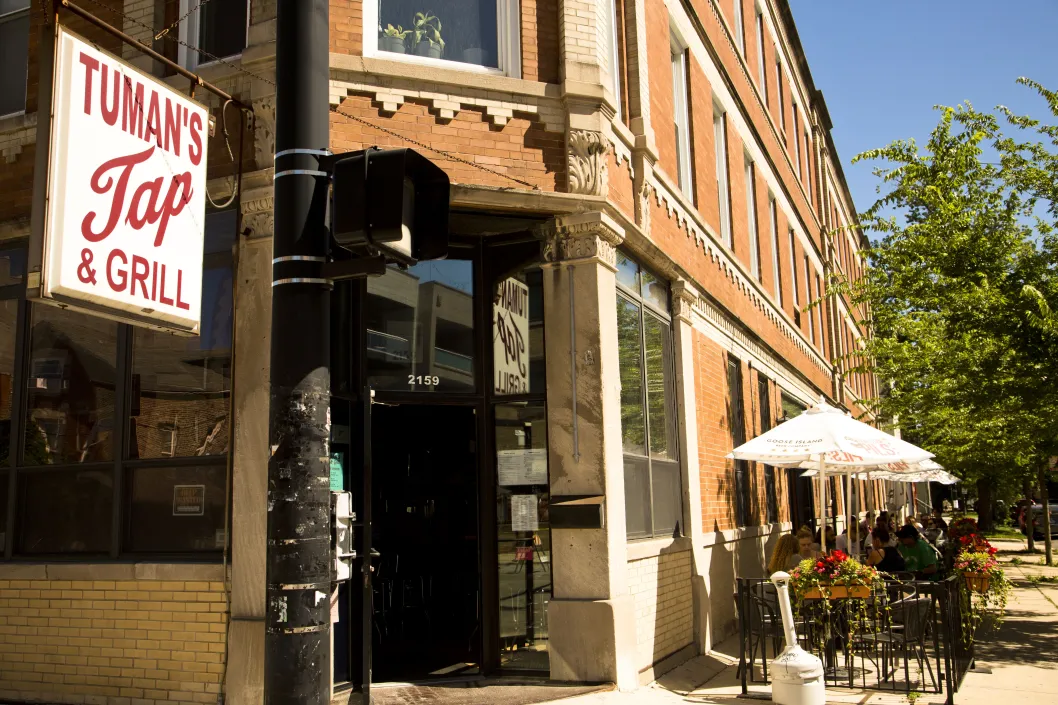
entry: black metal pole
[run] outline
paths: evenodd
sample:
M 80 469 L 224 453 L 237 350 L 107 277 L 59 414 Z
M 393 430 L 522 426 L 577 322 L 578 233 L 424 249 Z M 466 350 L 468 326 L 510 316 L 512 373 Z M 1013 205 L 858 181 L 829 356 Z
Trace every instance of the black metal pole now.
M 324 704 L 330 700 L 330 639 L 331 545 L 329 481 L 330 285 L 320 272 L 327 256 L 328 236 L 325 220 L 328 180 L 318 161 L 328 147 L 328 0 L 278 0 L 276 67 L 277 82 L 275 155 L 271 357 L 270 456 L 268 470 L 267 603 L 264 670 L 266 703 Z

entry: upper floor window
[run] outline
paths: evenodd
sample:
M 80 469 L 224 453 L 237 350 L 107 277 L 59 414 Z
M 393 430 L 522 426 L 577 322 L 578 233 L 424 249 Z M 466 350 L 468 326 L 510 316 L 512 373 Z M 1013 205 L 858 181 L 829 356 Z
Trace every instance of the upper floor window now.
M 622 75 L 621 48 L 622 26 L 620 13 L 621 9 L 617 0 L 611 0 L 608 4 L 608 15 L 610 49 L 609 53 L 611 88 L 616 106 L 616 117 L 622 120 L 622 90 L 621 81 Z
M 746 50 L 745 41 L 745 37 L 744 14 L 742 4 L 743 0 L 734 0 L 734 31 L 736 44 L 740 52 L 744 55 Z
M 777 208 L 775 199 L 773 195 L 769 194 L 769 209 L 770 233 L 773 249 L 772 263 L 773 265 L 773 277 L 777 304 L 781 307 L 783 302 L 782 295 L 782 280 L 779 260 L 780 254 L 780 244 L 777 226 Z
M 726 116 L 723 110 L 714 104 L 714 139 L 716 158 L 716 172 L 719 204 L 720 226 L 720 231 L 723 241 L 730 249 L 733 245 L 730 212 L 730 199 L 727 160 L 726 129 Z
M 668 283 L 621 252 L 617 256 L 617 321 L 621 414 L 621 431 L 624 462 L 626 529 L 628 538 L 672 536 L 682 529 L 682 495 L 677 448 L 675 384 Z
M 25 110 L 28 64 L 28 54 L 30 15 L 30 0 L 0 0 L 0 116 L 21 112 Z
M 793 131 L 793 135 L 795 146 L 795 159 L 798 178 L 803 179 L 800 136 L 797 106 L 795 102 L 792 107 Z
M 248 0 L 211 0 L 207 3 L 196 0 L 179 0 L 179 17 L 184 17 L 179 29 L 179 40 L 184 43 L 179 46 L 179 63 L 190 70 L 219 59 L 240 54 L 247 46 L 248 20 Z
M 745 178 L 747 198 L 747 223 L 749 235 L 750 257 L 751 270 L 754 277 L 760 280 L 762 275 L 760 261 L 759 235 L 756 208 L 755 185 L 755 170 L 753 162 L 747 155 L 745 161 Z
M 809 333 L 812 344 L 816 344 L 815 309 L 812 305 L 813 301 L 812 286 L 812 277 L 809 257 L 805 254 L 804 261 L 805 283 L 806 288 L 805 292 L 807 301 L 806 302 L 808 317 L 808 323 Z
M 768 92 L 767 90 L 765 46 L 765 21 L 763 13 L 759 11 L 756 17 L 756 29 L 759 75 L 759 85 L 763 98 L 765 106 L 768 107 Z
M 671 34 L 670 39 L 674 118 L 677 158 L 677 174 L 679 188 L 687 197 L 693 199 L 693 170 L 691 160 L 689 99 L 688 90 L 687 50 L 675 34 Z
M 781 60 L 777 58 L 776 63 L 776 74 L 777 94 L 780 129 L 785 136 L 786 125 L 785 120 L 785 112 L 783 70 Z
M 521 73 L 519 4 L 517 0 L 450 0 L 427 11 L 419 0 L 380 0 L 364 3 L 364 54 L 393 58 L 402 57 L 406 60 L 424 64 L 482 71 L 520 77 Z
M 792 299 L 795 307 L 800 306 L 798 290 L 798 285 L 797 262 L 795 250 L 796 237 L 792 227 L 789 231 L 790 259 L 791 271 Z

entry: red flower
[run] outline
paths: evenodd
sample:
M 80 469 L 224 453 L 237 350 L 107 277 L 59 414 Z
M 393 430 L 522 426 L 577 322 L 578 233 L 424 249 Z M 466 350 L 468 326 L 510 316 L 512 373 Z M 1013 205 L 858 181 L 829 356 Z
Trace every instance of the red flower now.
M 824 563 L 820 561 L 821 562 L 817 562 L 817 568 L 822 568 L 824 567 Z

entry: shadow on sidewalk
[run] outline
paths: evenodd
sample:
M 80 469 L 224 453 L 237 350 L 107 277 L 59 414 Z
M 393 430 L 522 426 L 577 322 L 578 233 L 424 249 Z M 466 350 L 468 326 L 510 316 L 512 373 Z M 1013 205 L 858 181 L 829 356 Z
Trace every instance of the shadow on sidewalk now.
M 998 632 L 993 632 L 980 638 L 975 645 L 978 660 L 992 666 L 1024 664 L 1030 659 L 1035 667 L 1050 669 L 1058 669 L 1058 622 L 1054 621 L 1055 614 L 1028 610 L 1018 610 L 1015 602 L 1013 607 L 1008 606 L 1006 619 Z

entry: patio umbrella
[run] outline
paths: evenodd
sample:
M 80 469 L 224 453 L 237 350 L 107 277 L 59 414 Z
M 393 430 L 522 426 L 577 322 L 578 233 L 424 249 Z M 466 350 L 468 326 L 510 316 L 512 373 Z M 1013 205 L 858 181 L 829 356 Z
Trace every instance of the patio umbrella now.
M 822 397 L 818 403 L 798 416 L 777 426 L 734 449 L 727 457 L 739 460 L 755 461 L 776 465 L 797 465 L 806 461 L 816 466 L 824 489 L 827 469 L 845 474 L 863 468 L 899 463 L 917 463 L 932 457 L 931 453 L 857 420 L 828 404 Z M 826 551 L 825 529 L 821 532 L 822 550 Z M 826 519 L 825 502 L 822 502 L 824 523 Z

